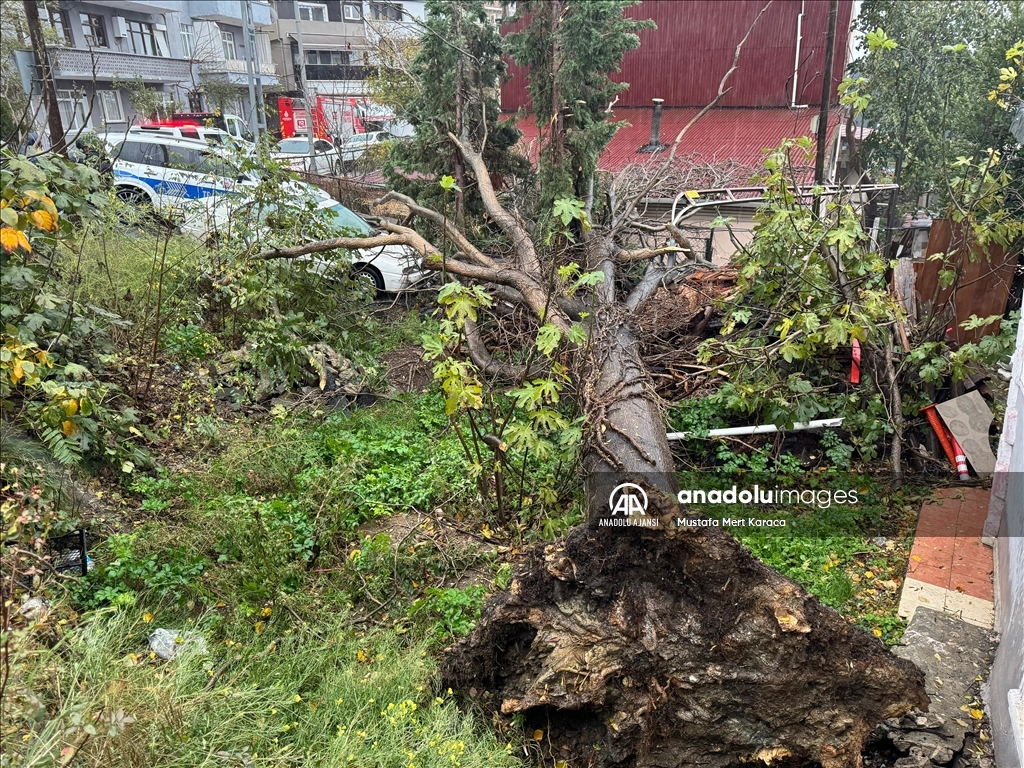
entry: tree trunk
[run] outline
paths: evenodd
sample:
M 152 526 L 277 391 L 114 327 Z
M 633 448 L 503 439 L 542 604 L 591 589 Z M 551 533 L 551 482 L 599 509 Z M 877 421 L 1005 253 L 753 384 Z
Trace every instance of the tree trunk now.
M 583 462 L 586 478 L 585 491 L 591 515 L 598 514 L 608 501 L 608 492 L 622 482 L 634 482 L 649 490 L 661 491 L 674 498 L 678 490 L 673 458 L 667 441 L 664 416 L 646 367 L 640 357 L 637 333 L 631 314 L 617 304 L 600 309 L 594 320 L 588 358 L 583 363 L 582 408 L 588 416 Z
M 715 527 L 678 528 L 677 482 L 661 409 L 641 357 L 631 316 L 620 304 L 599 309 L 592 324 L 591 352 L 582 359 L 581 404 L 589 418 L 584 447 L 586 499 L 591 520 L 555 543 L 534 547 L 520 561 L 510 590 L 490 598 L 473 633 L 449 650 L 442 663 L 442 685 L 470 694 L 484 709 L 511 724 L 518 717 L 528 735 L 541 731 L 542 749 L 552 762 L 599 768 L 739 768 L 753 764 L 858 768 L 867 736 L 883 720 L 929 704 L 922 673 L 793 582 L 757 560 L 730 535 Z M 623 481 L 637 484 L 648 493 L 647 518 L 659 527 L 601 526 L 602 519 L 614 518 L 608 492 Z
M 41 96 L 46 113 L 50 139 L 50 150 L 62 155 L 66 148 L 64 129 L 61 118 L 44 35 L 39 17 L 39 4 L 33 0 L 24 0 L 24 9 L 32 47 L 37 66 L 37 71 L 41 89 Z

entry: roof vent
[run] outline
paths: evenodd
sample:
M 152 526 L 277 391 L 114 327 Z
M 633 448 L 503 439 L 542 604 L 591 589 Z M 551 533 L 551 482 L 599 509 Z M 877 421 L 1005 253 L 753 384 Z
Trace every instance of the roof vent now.
M 650 139 L 648 144 L 638 149 L 638 153 L 643 153 L 652 154 L 664 151 L 668 147 L 661 143 L 660 131 L 661 125 L 664 99 L 657 98 L 652 99 L 653 105 L 653 109 Z

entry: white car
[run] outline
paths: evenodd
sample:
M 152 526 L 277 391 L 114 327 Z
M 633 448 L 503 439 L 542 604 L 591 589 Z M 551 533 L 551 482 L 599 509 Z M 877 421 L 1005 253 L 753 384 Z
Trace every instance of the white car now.
M 253 202 L 246 190 L 257 185 L 259 180 L 234 171 L 231 154 L 228 150 L 199 141 L 165 136 L 158 133 L 129 134 L 107 134 L 102 137 L 113 160 L 114 191 L 121 200 L 134 205 L 149 205 L 157 213 L 176 222 L 185 233 L 208 239 L 231 228 L 235 212 Z M 420 269 L 415 251 L 404 246 L 385 247 L 351 254 L 353 267 L 371 281 L 378 292 L 406 290 L 430 274 Z M 281 187 L 285 197 L 299 204 L 307 201 L 330 214 L 329 222 L 339 232 L 364 237 L 374 232 L 369 224 L 318 188 L 301 182 L 288 181 Z M 316 272 L 325 273 L 333 264 L 322 256 L 312 260 Z M 272 212 L 268 209 L 263 215 L 264 220 Z
M 129 135 L 157 135 L 175 138 L 181 138 L 192 139 L 231 147 L 233 142 L 240 141 L 224 130 L 202 126 L 189 125 L 181 126 L 146 125 L 132 126 L 128 131 Z
M 371 282 L 377 293 L 402 291 L 421 286 L 433 274 L 420 268 L 418 255 L 413 249 L 402 245 L 388 245 L 377 248 L 361 250 L 353 257 L 353 269 Z M 318 208 L 329 212 L 333 218 L 332 222 L 340 232 L 352 236 L 369 236 L 376 233 L 372 226 L 352 211 L 333 199 L 320 201 Z M 313 260 L 315 272 L 324 273 L 331 263 L 317 256 Z
M 346 139 L 339 149 L 342 160 L 346 163 L 351 163 L 363 156 L 370 147 L 395 140 L 395 136 L 386 131 L 376 131 L 352 135 Z
M 338 151 L 331 142 L 325 139 L 314 139 L 313 145 L 314 153 L 311 157 L 309 151 L 309 139 L 305 136 L 297 136 L 281 140 L 278 145 L 278 151 L 271 154 L 275 158 L 285 161 L 292 170 L 299 172 L 315 173 L 322 175 L 335 175 L 341 172 L 341 157 Z

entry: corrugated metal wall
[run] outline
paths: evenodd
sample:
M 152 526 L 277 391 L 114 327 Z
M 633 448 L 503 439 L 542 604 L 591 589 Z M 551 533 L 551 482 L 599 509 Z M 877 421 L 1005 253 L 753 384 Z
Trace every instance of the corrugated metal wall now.
M 713 100 L 722 77 L 731 65 L 736 48 L 767 0 L 646 0 L 626 12 L 630 17 L 654 19 L 658 29 L 641 32 L 641 47 L 626 54 L 618 80 L 631 85 L 620 97 L 618 106 L 649 106 L 652 98 L 664 98 L 666 106 L 703 106 Z M 738 69 L 730 80 L 731 91 L 722 101 L 720 106 L 783 107 L 791 105 L 796 48 L 797 17 L 804 7 L 797 104 L 820 104 L 829 0 L 775 0 L 759 21 L 743 49 Z M 833 72 L 833 95 L 843 75 L 853 0 L 840 0 Z M 523 69 L 510 64 L 511 80 L 502 87 L 502 109 L 510 112 L 529 104 Z

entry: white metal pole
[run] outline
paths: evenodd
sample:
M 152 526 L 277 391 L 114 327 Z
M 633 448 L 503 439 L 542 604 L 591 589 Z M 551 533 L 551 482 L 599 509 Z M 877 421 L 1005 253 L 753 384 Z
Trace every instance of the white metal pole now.
M 843 418 L 815 420 L 805 423 L 795 423 L 790 430 L 784 430 L 773 424 L 742 426 L 744 427 L 725 428 L 709 430 L 707 437 L 721 437 L 747 435 L 767 434 L 782 431 L 799 431 L 820 428 L 835 428 L 841 426 L 843 422 Z M 686 432 L 673 432 L 666 435 L 668 441 L 676 441 L 689 439 L 693 434 Z

